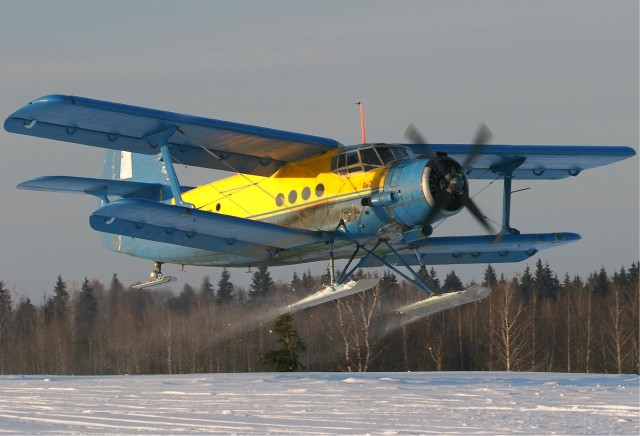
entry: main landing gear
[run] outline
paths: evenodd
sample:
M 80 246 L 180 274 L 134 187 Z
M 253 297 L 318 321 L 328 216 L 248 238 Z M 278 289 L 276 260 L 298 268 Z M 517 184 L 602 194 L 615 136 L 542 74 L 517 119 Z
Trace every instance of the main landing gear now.
M 132 286 L 133 289 L 144 289 L 174 282 L 178 279 L 172 276 L 164 276 L 161 270 L 162 262 L 154 262 L 154 270 L 150 273 L 149 278 L 147 282 Z
M 402 257 L 398 253 L 386 239 L 380 239 L 370 250 L 358 244 L 340 277 L 336 281 L 333 257 L 333 243 L 329 243 L 329 269 L 331 281 L 330 285 L 302 300 L 288 306 L 288 310 L 292 312 L 304 309 L 370 289 L 376 286 L 379 280 L 376 278 L 345 282 L 360 266 L 365 264 L 368 258 L 377 259 L 380 263 L 396 273 L 420 290 L 432 295 L 424 300 L 398 308 L 396 311 L 413 319 L 421 318 L 454 307 L 483 299 L 491 293 L 491 289 L 475 285 L 464 291 L 435 295 L 431 284 Z M 386 248 L 385 253 L 390 254 L 395 258 L 399 265 L 404 267 L 410 274 L 406 274 L 382 256 L 378 255 L 376 251 L 380 245 Z M 366 254 L 356 262 L 356 266 L 349 268 L 361 250 Z M 422 270 L 425 265 L 421 265 Z

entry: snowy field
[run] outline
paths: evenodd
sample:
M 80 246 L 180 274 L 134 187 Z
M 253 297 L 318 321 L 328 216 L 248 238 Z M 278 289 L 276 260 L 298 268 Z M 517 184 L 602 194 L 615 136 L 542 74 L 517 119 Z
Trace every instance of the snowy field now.
M 457 433 L 596 434 L 640 434 L 639 377 L 634 375 L 604 375 L 531 373 L 446 372 L 434 373 L 275 373 L 76 377 L 70 376 L 0 376 L 0 433 L 80 433 L 173 434 L 186 432 L 229 433 L 399 434 Z

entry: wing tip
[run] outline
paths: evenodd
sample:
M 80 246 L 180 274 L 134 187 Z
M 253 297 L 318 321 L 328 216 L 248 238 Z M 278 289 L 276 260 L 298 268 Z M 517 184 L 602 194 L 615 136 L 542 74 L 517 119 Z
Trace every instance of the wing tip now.
M 64 104 L 68 104 L 72 105 L 75 104 L 75 100 L 73 96 L 58 94 L 49 94 L 51 95 L 46 95 L 35 99 L 28 103 L 28 105 L 41 104 L 59 103 Z

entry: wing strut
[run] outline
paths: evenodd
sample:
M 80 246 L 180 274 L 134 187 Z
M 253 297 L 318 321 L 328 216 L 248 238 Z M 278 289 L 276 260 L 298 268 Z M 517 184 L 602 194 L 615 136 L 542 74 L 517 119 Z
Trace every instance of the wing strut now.
M 434 294 L 432 287 L 410 266 L 402 256 L 401 257 L 386 239 L 379 239 L 372 249 L 368 249 L 363 246 L 358 244 L 356 249 L 347 264 L 337 283 L 341 284 L 363 264 L 367 261 L 370 256 L 375 258 L 387 267 L 399 275 L 419 289 L 430 294 Z M 383 243 L 391 251 L 399 263 L 409 271 L 414 278 L 410 277 L 384 258 L 377 255 L 374 251 Z M 360 249 L 364 250 L 367 254 L 358 260 L 357 264 L 350 269 L 351 264 Z
M 180 185 L 174 168 L 169 150 L 168 141 L 171 136 L 178 130 L 175 126 L 173 127 L 144 137 L 151 147 L 155 147 L 159 146 L 169 180 L 170 186 L 176 205 L 193 209 L 194 205 L 183 201 L 182 199 Z
M 512 186 L 513 172 L 525 162 L 525 158 L 521 158 L 510 162 L 510 163 L 502 168 L 492 168 L 492 170 L 503 174 L 503 209 L 501 229 L 500 234 L 521 234 L 518 230 L 510 226 L 510 218 Z

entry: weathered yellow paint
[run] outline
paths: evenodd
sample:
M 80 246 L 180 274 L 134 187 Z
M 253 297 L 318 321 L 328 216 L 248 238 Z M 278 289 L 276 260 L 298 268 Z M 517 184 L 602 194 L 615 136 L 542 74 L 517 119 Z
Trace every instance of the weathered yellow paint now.
M 310 207 L 320 207 L 338 201 L 366 196 L 381 188 L 387 168 L 352 173 L 345 177 L 331 172 L 331 160 L 339 151 L 333 150 L 324 154 L 300 161 L 288 163 L 279 169 L 276 173 L 269 177 L 239 174 L 198 187 L 183 194 L 183 201 L 193 204 L 198 209 L 239 217 L 263 220 L 287 213 L 298 213 Z M 324 192 L 318 196 L 315 189 L 320 185 L 324 186 Z M 303 199 L 303 190 L 308 190 L 309 195 L 308 199 Z M 276 201 L 278 196 L 284 200 L 280 206 Z

